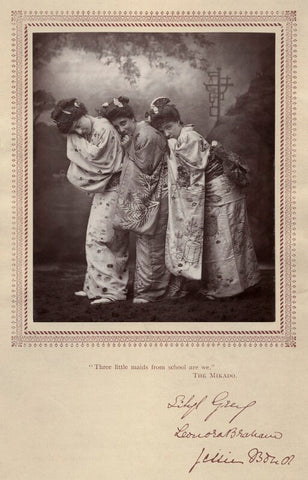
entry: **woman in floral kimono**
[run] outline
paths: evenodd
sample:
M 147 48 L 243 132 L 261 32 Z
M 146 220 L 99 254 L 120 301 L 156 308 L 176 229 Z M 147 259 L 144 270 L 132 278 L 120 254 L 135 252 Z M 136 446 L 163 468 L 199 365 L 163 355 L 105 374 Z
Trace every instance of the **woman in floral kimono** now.
M 145 303 L 157 301 L 164 295 L 168 284 L 170 275 L 165 265 L 165 240 L 167 224 L 168 210 L 167 163 L 167 142 L 162 134 L 150 126 L 148 122 L 137 122 L 133 111 L 129 104 L 129 99 L 125 97 L 119 97 L 102 105 L 100 114 L 110 120 L 121 136 L 123 145 L 125 145 L 126 155 L 120 182 L 119 193 L 113 223 L 116 229 L 136 232 L 136 265 L 134 285 L 134 303 Z
M 168 98 L 162 97 L 152 101 L 150 112 L 151 125 L 163 131 L 169 143 L 170 153 L 168 165 L 169 179 L 169 214 L 166 251 L 166 265 L 173 275 L 191 279 L 202 279 L 203 285 L 201 293 L 210 299 L 234 296 L 259 282 L 259 271 L 250 233 L 246 209 L 246 201 L 240 179 L 244 169 L 234 155 L 226 153 L 220 145 L 210 146 L 202 136 L 195 131 L 192 125 L 183 125 L 178 111 Z M 234 172 L 236 166 L 240 174 L 238 178 Z M 177 283 L 183 291 L 183 281 Z
M 124 232 L 113 230 L 112 222 L 119 186 L 119 181 L 123 160 L 123 149 L 120 143 L 120 138 L 112 125 L 106 119 L 93 117 L 87 114 L 86 107 L 75 99 L 59 101 L 52 113 L 52 117 L 61 133 L 67 134 L 67 156 L 70 161 L 67 177 L 74 186 L 83 191 L 93 195 L 93 199 L 88 223 L 86 239 L 86 248 L 87 270 L 82 291 L 76 292 L 76 295 L 85 296 L 92 300 L 91 304 L 106 303 L 126 299 L 128 276 L 127 264 L 128 260 L 128 235 Z

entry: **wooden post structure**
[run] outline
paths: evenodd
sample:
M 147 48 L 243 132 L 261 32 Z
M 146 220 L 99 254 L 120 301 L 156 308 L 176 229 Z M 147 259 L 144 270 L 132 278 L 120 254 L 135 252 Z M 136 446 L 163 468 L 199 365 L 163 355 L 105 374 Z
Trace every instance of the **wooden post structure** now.
M 212 117 L 216 117 L 218 123 L 221 115 L 221 103 L 224 99 L 224 96 L 229 87 L 234 85 L 230 81 L 231 79 L 228 75 L 224 77 L 221 76 L 221 69 L 219 66 L 216 71 L 208 72 L 209 79 L 209 83 L 204 83 L 205 88 L 209 92 L 209 96 L 210 110 L 209 115 Z

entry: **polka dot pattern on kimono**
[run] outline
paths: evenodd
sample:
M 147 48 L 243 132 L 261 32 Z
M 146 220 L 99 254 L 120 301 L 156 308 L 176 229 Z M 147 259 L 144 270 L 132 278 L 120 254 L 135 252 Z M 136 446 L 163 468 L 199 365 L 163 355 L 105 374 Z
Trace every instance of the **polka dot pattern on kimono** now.
M 88 267 L 84 284 L 84 289 L 87 293 L 89 299 L 106 297 L 117 300 L 122 300 L 126 299 L 127 289 L 128 273 L 124 274 L 123 270 L 126 266 L 127 259 L 123 261 L 124 257 L 124 253 L 127 253 L 128 243 L 128 236 L 126 232 L 120 232 L 118 241 L 116 242 L 113 228 L 109 219 L 105 219 L 106 207 L 107 202 L 109 206 L 109 212 L 115 198 L 117 198 L 117 189 L 112 191 L 95 194 L 92 204 L 87 231 L 86 252 Z

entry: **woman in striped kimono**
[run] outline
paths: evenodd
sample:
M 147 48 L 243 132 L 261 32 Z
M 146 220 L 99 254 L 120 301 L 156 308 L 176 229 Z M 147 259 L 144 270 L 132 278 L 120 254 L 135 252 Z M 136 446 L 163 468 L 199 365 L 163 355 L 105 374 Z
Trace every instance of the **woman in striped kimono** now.
M 121 136 L 126 151 L 126 155 L 120 182 L 119 193 L 114 218 L 114 227 L 120 230 L 136 232 L 136 265 L 134 283 L 134 303 L 145 303 L 159 301 L 166 292 L 170 275 L 165 265 L 165 240 L 168 214 L 167 181 L 167 156 L 168 148 L 166 139 L 162 134 L 150 126 L 148 122 L 142 121 L 138 122 L 130 105 L 128 97 L 118 97 L 102 105 L 100 114 L 108 119 L 115 127 Z

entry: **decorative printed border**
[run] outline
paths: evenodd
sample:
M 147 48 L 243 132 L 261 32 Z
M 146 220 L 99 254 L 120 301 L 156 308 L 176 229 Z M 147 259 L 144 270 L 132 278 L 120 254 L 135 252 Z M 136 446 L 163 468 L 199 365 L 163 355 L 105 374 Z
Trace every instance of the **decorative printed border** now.
M 73 346 L 88 347 L 113 346 L 134 347 L 181 346 L 208 347 L 212 346 L 235 347 L 295 347 L 296 301 L 296 219 L 296 99 L 297 77 L 296 71 L 297 59 L 296 51 L 297 38 L 296 11 L 232 12 L 221 11 L 215 12 L 151 12 L 37 11 L 11 11 L 12 36 L 11 67 L 12 93 L 11 97 L 12 115 L 12 306 L 11 314 L 12 328 L 12 346 L 19 347 L 66 347 Z M 119 29 L 129 27 L 144 29 L 150 27 L 164 28 L 170 32 L 175 28 L 218 27 L 225 31 L 229 28 L 248 28 L 279 27 L 281 36 L 280 108 L 280 143 L 279 216 L 280 220 L 279 237 L 279 284 L 277 290 L 280 303 L 278 313 L 280 318 L 279 327 L 275 329 L 228 331 L 223 330 L 207 331 L 200 330 L 174 331 L 155 330 L 145 331 L 124 331 L 62 330 L 57 331 L 41 330 L 31 330 L 28 322 L 29 276 L 29 206 L 28 193 L 29 164 L 32 160 L 28 150 L 29 142 L 28 110 L 29 90 L 29 56 L 28 33 L 31 27 L 45 28 L 58 27 L 87 29 L 115 27 Z

